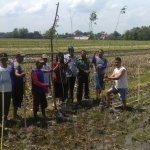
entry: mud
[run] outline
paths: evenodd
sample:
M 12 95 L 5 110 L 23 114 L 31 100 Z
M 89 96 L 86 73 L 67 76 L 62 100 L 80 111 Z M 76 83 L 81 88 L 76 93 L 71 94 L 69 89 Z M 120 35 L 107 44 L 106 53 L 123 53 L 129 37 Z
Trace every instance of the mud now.
M 66 111 L 66 115 L 64 120 L 57 120 L 55 115 L 53 111 L 48 111 L 48 120 L 43 120 L 40 116 L 37 121 L 34 121 L 32 117 L 27 119 L 27 130 L 24 129 L 24 121 L 22 120 L 12 121 L 14 120 L 9 120 L 5 129 L 4 144 L 4 149 L 13 149 L 17 150 L 28 149 L 48 150 L 49 148 L 53 150 L 62 149 L 71 150 L 75 149 L 80 150 L 80 149 L 87 150 L 87 149 L 102 150 L 124 149 L 131 150 L 135 148 L 140 149 L 148 150 L 150 146 L 150 138 L 148 135 L 150 120 L 148 106 L 144 108 L 136 108 L 132 106 L 128 107 L 127 111 L 122 111 L 121 107 L 114 109 L 114 113 L 110 113 L 110 109 L 106 109 L 102 112 L 100 112 L 99 101 L 93 100 L 94 107 L 90 108 L 87 100 L 85 100 L 82 107 L 75 107 L 71 105 L 67 104 Z M 147 133 L 147 136 L 143 136 L 142 139 L 140 134 Z M 17 124 L 18 129 L 13 129 Z

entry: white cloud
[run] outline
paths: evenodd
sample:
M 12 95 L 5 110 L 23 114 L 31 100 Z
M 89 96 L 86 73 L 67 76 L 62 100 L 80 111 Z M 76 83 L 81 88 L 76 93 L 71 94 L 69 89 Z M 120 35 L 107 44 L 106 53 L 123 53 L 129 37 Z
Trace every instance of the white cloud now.
M 118 4 L 114 4 L 109 8 L 114 9 L 115 9 L 119 7 Z
M 122 1 L 118 0 L 60 0 L 59 13 L 58 13 L 60 17 L 59 21 L 59 25 L 58 29 L 57 29 L 59 33 L 71 32 L 71 26 L 70 17 L 72 13 L 74 13 L 72 21 L 73 21 L 73 31 L 78 30 L 85 32 L 89 30 L 88 21 L 89 21 L 89 17 L 92 11 L 95 11 L 98 17 L 97 24 L 93 26 L 95 32 L 99 32 L 104 31 L 108 33 L 112 33 L 114 31 L 119 13 L 121 9 L 126 5 L 128 6 L 125 14 L 121 14 L 117 30 L 118 32 L 123 33 L 125 30 L 130 29 L 135 26 L 150 25 L 149 17 L 150 11 L 149 6 L 150 8 L 150 1 L 148 0 L 143 1 L 129 0 Z M 41 30 L 42 32 L 50 28 L 53 23 L 54 18 L 56 9 L 56 4 L 59 1 L 53 0 L 0 0 L 0 13 L 1 25 L 0 32 L 4 32 L 11 31 L 15 28 L 20 28 L 24 27 L 29 29 L 30 32 L 37 30 L 37 31 Z
M 41 2 L 37 3 L 34 3 L 34 5 L 26 10 L 27 11 L 25 12 L 30 14 L 38 12 L 46 8 L 46 7 L 48 3 L 49 2 Z
M 17 1 L 13 1 L 15 2 L 11 2 L 7 4 L 0 9 L 0 16 L 4 16 L 3 17 L 8 15 L 12 15 L 16 13 L 17 13 L 17 9 L 19 8 L 19 2 Z

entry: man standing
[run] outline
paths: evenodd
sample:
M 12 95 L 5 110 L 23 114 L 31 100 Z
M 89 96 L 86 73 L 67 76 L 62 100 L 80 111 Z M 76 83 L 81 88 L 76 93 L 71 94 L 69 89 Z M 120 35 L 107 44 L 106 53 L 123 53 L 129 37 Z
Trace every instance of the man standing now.
M 78 61 L 77 63 L 77 67 L 79 70 L 77 77 L 78 79 L 77 95 L 77 100 L 79 105 L 81 104 L 83 89 L 83 84 L 85 84 L 85 88 L 84 93 L 85 91 L 84 96 L 84 98 L 88 99 L 89 97 L 89 82 L 88 77 L 89 79 L 89 73 L 90 61 L 87 57 L 86 59 L 86 52 L 87 51 L 83 50 L 81 52 L 81 57 Z
M 23 98 L 23 77 L 25 77 L 25 73 L 23 73 L 23 71 L 20 65 L 20 63 L 22 63 L 24 59 L 24 55 L 25 56 L 22 52 L 18 52 L 16 55 L 16 60 L 12 63 L 11 70 L 12 83 L 13 91 L 13 96 L 12 94 L 13 101 L 14 111 L 13 113 L 14 119 L 19 117 L 17 113 L 18 107 L 22 108 L 21 107 L 21 105 Z
M 4 120 L 7 121 L 7 118 L 9 110 L 11 98 L 12 87 L 11 76 L 10 78 L 11 67 L 7 65 L 7 59 L 8 61 L 7 54 L 5 53 L 1 53 L 0 56 L 0 62 L 1 60 L 0 67 L 0 123 L 2 120 L 2 106 L 3 108 L 2 103 L 2 92 L 4 92 Z M 4 90 L 3 88 L 4 86 Z
M 73 98 L 74 92 L 73 94 L 74 90 L 74 87 L 77 74 L 76 68 L 77 66 L 77 58 L 74 54 L 74 48 L 71 46 L 69 46 L 68 49 L 68 54 L 64 55 L 64 62 L 68 62 L 71 58 L 71 60 L 68 64 L 68 66 L 66 70 L 67 84 L 67 92 L 69 93 L 68 100 L 72 102 L 73 102 Z
M 50 78 L 50 67 L 47 63 L 48 56 L 46 54 L 42 54 L 42 59 L 43 57 L 44 62 L 42 67 L 44 76 L 44 82 L 47 84 L 51 85 Z M 48 94 L 47 93 L 47 98 L 48 98 L 52 97 L 49 92 L 50 92 L 50 91 L 51 87 L 52 86 L 49 87 L 50 89 L 47 90 Z M 47 71 L 47 72 L 46 73 L 46 71 Z
M 104 90 L 104 81 L 103 81 L 105 73 L 105 70 L 107 66 L 107 59 L 103 57 L 104 52 L 101 48 L 99 51 L 99 53 L 97 57 L 95 52 L 94 55 L 92 58 L 92 62 L 94 65 L 94 83 L 96 95 L 96 99 L 98 99 L 100 96 L 101 90 Z
M 45 109 L 46 107 L 47 109 L 47 103 L 45 91 L 49 86 L 49 84 L 44 83 L 44 76 L 42 70 L 41 71 L 44 61 L 42 58 L 38 58 L 36 61 L 36 66 L 33 70 L 32 68 L 31 76 L 32 82 L 32 86 L 33 102 L 33 106 L 34 118 L 36 121 L 37 117 L 37 112 L 39 109 L 39 104 L 41 107 L 41 111 L 44 119 L 46 118 Z
M 127 108 L 126 107 L 126 97 L 128 85 L 127 78 L 127 73 L 126 68 L 121 65 L 121 59 L 122 58 L 119 57 L 115 58 L 115 65 L 116 67 L 113 72 L 111 76 L 105 76 L 104 81 L 115 80 L 115 86 L 111 86 L 113 87 L 109 89 L 106 93 L 106 103 L 108 108 L 110 104 L 110 95 L 111 93 L 116 94 L 118 94 L 121 101 L 122 101 L 123 105 L 123 109 Z

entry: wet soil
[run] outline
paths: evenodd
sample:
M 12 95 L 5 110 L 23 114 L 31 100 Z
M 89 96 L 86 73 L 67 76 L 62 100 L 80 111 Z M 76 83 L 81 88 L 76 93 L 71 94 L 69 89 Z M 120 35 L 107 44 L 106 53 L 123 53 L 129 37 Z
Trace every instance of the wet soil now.
M 65 111 L 59 107 L 57 112 L 51 109 L 47 109 L 47 120 L 45 120 L 40 116 L 41 112 L 39 112 L 39 118 L 35 121 L 32 116 L 27 118 L 27 129 L 24 128 L 24 119 L 13 120 L 11 119 L 7 121 L 4 132 L 4 139 L 3 141 L 4 149 L 25 150 L 23 149 L 32 150 L 61 150 L 71 150 L 75 149 L 80 150 L 88 150 L 92 149 L 97 150 L 114 150 L 119 149 L 117 150 L 128 149 L 126 150 L 141 149 L 148 150 L 150 146 L 150 138 L 149 134 L 150 128 L 149 105 L 144 106 L 140 107 L 140 104 L 134 105 L 128 105 L 127 110 L 123 111 L 121 106 L 113 108 L 113 104 L 110 109 L 105 109 L 102 112 L 99 105 L 100 101 L 93 100 L 92 104 L 90 100 L 83 100 L 81 106 L 78 106 L 76 103 L 72 104 L 66 104 Z M 32 109 L 28 109 L 32 114 Z M 63 114 L 63 116 L 59 116 Z

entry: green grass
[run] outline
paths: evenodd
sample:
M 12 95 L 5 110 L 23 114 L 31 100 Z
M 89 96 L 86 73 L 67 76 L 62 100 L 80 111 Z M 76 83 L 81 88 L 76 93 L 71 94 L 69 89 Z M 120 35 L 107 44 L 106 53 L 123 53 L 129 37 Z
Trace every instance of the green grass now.
M 55 39 L 53 40 L 54 52 L 61 51 L 66 51 L 66 50 L 69 45 L 73 45 L 75 49 L 75 51 L 80 51 L 83 49 L 87 50 L 88 51 L 94 51 L 100 49 L 98 48 L 102 48 L 105 50 L 122 50 L 141 49 L 146 49 L 150 48 L 150 41 L 134 41 L 116 40 L 94 40 L 96 41 L 90 40 L 79 40 L 61 39 Z M 3 51 L 8 52 L 12 54 L 18 50 L 21 50 L 25 52 L 26 53 L 35 53 L 42 53 L 40 52 L 48 53 L 49 51 L 50 43 L 49 39 L 0 39 L 0 50 Z

